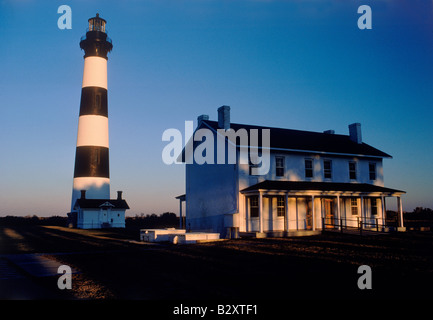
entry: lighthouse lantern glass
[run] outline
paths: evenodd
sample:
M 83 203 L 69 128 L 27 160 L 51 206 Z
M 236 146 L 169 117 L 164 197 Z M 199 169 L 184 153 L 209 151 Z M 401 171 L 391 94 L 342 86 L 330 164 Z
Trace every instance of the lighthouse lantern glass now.
M 98 31 L 105 32 L 105 21 L 97 17 L 89 19 L 89 31 Z

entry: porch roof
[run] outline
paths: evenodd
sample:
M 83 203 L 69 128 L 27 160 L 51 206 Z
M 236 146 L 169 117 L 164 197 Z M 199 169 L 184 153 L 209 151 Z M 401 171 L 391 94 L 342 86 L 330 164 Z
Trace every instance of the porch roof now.
M 183 195 L 176 196 L 175 198 L 181 201 L 186 201 L 186 194 L 181 194 Z
M 307 193 L 333 195 L 331 194 L 352 195 L 368 195 L 398 196 L 407 192 L 403 191 L 379 186 L 365 183 L 349 183 L 327 182 L 293 181 L 282 181 L 266 180 L 239 191 L 244 194 L 255 193 L 261 191 L 268 192 L 287 192 L 295 194 L 303 194 Z

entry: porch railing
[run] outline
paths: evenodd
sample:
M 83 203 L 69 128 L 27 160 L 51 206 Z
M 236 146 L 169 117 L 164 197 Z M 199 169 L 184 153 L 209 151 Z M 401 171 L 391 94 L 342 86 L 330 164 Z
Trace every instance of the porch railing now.
M 325 231 L 338 230 L 342 233 L 349 230 L 358 231 L 361 236 L 364 231 L 373 232 L 388 232 L 394 230 L 395 226 L 389 225 L 386 220 L 384 224 L 379 222 L 379 218 L 370 218 L 364 221 L 359 218 L 355 219 L 348 219 L 346 218 L 334 219 L 333 218 L 331 222 L 327 222 L 331 219 L 327 218 L 322 218 L 322 230 Z

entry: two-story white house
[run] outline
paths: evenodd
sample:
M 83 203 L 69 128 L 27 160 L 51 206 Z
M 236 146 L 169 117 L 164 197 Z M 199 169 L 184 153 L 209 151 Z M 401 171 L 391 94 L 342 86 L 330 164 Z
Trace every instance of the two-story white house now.
M 193 156 L 197 148 L 206 153 L 201 146 L 209 136 L 202 139 L 203 134 L 189 141 L 180 158 L 186 165 L 186 194 L 176 198 L 186 202 L 185 228 L 194 231 L 200 230 L 219 232 L 222 237 L 236 237 L 242 232 L 255 233 L 259 236 L 270 235 L 282 236 L 305 230 L 313 231 L 336 226 L 358 226 L 360 222 L 366 227 L 385 224 L 386 198 L 394 196 L 397 200 L 400 227 L 403 227 L 401 196 L 406 192 L 384 187 L 383 159 L 391 156 L 363 142 L 360 123 L 349 124 L 349 135 L 336 134 L 331 130 L 323 132 L 315 132 L 230 123 L 230 107 L 223 106 L 218 109 L 218 121 L 210 121 L 207 115 L 199 116 L 195 134 L 201 129 L 206 129 L 214 138 L 212 154 L 208 154 L 213 161 L 197 161 Z M 254 175 L 252 169 L 259 166 L 256 161 L 240 161 L 247 146 L 240 139 L 236 139 L 236 163 L 217 163 L 217 141 L 227 139 L 220 129 L 230 129 L 239 132 L 243 128 L 251 137 L 251 132 L 268 130 L 270 144 L 265 151 L 258 143 L 259 154 L 268 151 L 268 170 L 259 175 Z M 192 150 L 189 154 L 185 150 Z

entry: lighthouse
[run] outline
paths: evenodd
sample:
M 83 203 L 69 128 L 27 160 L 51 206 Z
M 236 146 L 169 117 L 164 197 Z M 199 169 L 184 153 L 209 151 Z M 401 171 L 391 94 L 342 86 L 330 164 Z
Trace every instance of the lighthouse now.
M 113 47 L 111 39 L 106 34 L 106 21 L 97 15 L 88 20 L 88 29 L 85 36 L 81 37 L 80 47 L 84 52 L 84 65 L 76 147 L 75 162 L 71 208 L 71 213 L 76 212 L 78 216 L 78 228 L 81 220 L 81 227 L 97 228 L 103 226 L 112 226 L 114 219 L 110 218 L 111 212 L 122 208 L 127 210 L 127 205 L 122 198 L 110 201 L 109 151 L 108 110 L 107 87 L 107 56 Z M 121 217 L 116 213 L 116 220 Z M 88 216 L 82 218 L 83 212 Z M 124 224 L 124 209 L 123 211 L 123 226 Z

